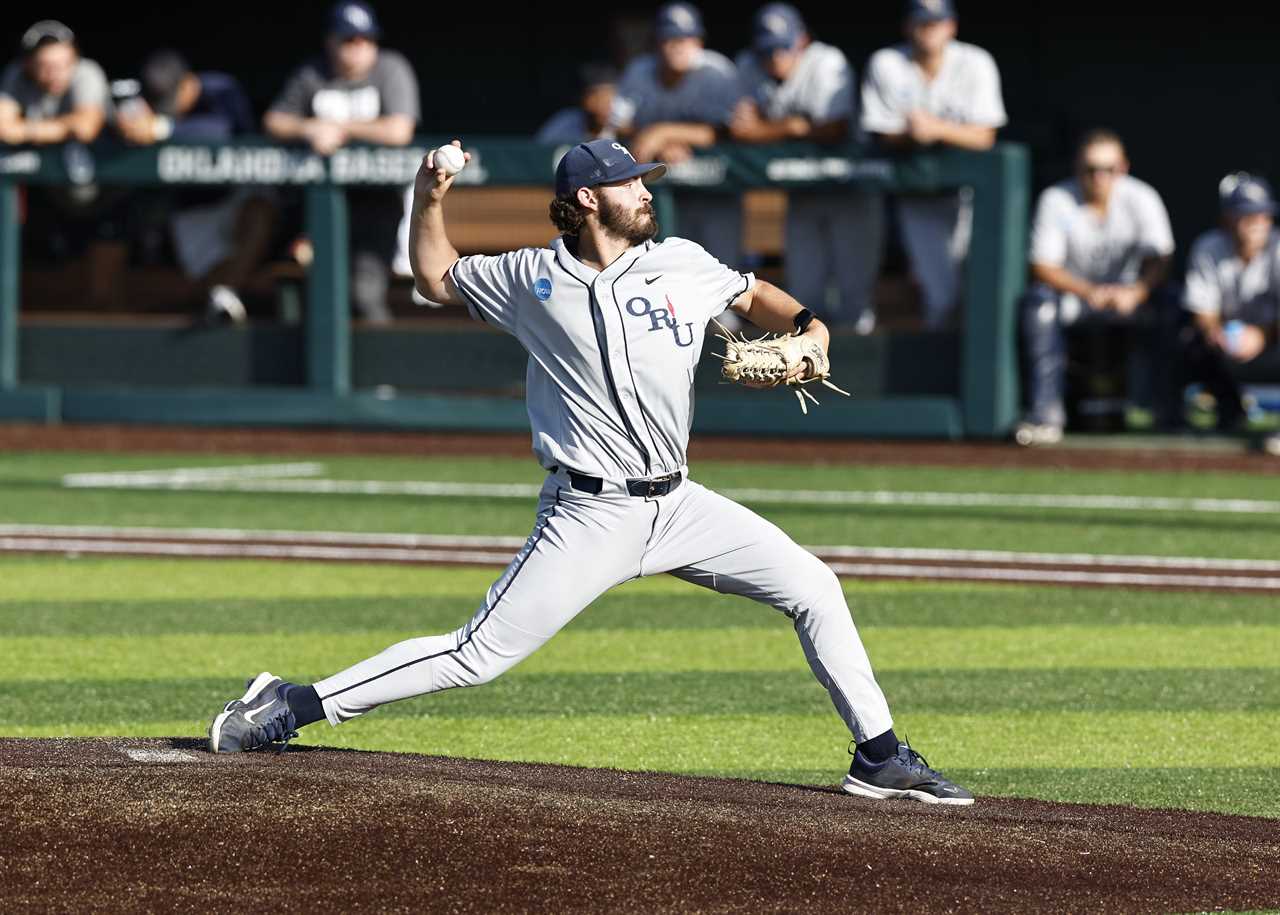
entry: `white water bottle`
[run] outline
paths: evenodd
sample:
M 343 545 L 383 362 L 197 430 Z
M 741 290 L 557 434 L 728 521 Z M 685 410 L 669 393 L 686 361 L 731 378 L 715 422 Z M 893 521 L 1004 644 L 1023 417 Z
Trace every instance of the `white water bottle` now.
M 1228 353 L 1234 356 L 1238 354 L 1244 338 L 1245 324 L 1239 320 L 1229 320 L 1224 327 L 1224 339 L 1225 347 Z

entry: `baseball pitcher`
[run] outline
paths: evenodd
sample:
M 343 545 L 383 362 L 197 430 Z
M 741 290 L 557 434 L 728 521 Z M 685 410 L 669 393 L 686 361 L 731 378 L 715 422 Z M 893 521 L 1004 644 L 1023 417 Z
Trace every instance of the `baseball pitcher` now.
M 843 790 L 872 798 L 906 797 L 931 803 L 972 804 L 973 795 L 941 776 L 894 733 L 892 719 L 834 572 L 771 523 L 689 478 L 686 454 L 693 404 L 692 380 L 709 320 L 729 307 L 766 331 L 797 331 L 787 381 L 827 375 L 828 330 L 780 288 L 725 266 L 696 244 L 678 237 L 654 242 L 658 229 L 647 184 L 663 176 L 665 165 L 637 162 L 621 143 L 604 138 L 575 146 L 559 162 L 550 217 L 562 234 L 547 248 L 528 248 L 497 256 L 459 256 L 445 232 L 444 201 L 454 178 L 430 152 L 415 183 L 411 249 L 418 292 L 434 301 L 466 307 L 472 316 L 516 337 L 528 352 L 527 401 L 535 454 L 546 474 L 531 535 L 464 626 L 448 634 L 410 639 L 307 687 L 262 673 L 212 721 L 209 745 L 214 752 L 239 752 L 286 741 L 303 725 L 323 719 L 336 726 L 392 701 L 491 681 L 533 653 L 607 589 L 640 576 L 665 573 L 722 593 L 741 595 L 771 606 L 791 620 L 809 664 L 857 744 Z M 764 359 L 749 358 L 745 371 L 764 375 Z

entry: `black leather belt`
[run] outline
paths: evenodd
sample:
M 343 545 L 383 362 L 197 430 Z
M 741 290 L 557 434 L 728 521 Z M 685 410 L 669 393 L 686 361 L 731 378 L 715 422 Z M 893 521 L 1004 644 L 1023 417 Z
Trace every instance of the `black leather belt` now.
M 665 495 L 677 488 L 682 483 L 682 474 L 678 471 L 660 477 L 627 479 L 626 485 L 629 495 L 636 497 L 652 497 Z M 603 482 L 601 478 L 581 474 L 570 470 L 568 473 L 572 487 L 576 490 L 597 495 L 603 489 Z

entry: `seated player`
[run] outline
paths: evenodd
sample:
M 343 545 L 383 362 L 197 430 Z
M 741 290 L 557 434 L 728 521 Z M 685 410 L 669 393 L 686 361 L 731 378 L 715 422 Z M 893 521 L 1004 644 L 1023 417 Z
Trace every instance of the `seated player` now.
M 1216 401 L 1217 425 L 1220 431 L 1237 431 L 1247 419 L 1240 388 L 1241 380 L 1280 382 L 1280 347 L 1277 334 L 1280 317 L 1280 234 L 1273 225 L 1277 205 L 1269 184 L 1260 177 L 1241 172 L 1226 176 L 1219 185 L 1221 227 L 1209 230 L 1196 239 L 1189 255 L 1183 302 L 1185 319 L 1178 331 L 1176 352 L 1180 357 L 1179 394 L 1187 382 L 1200 382 Z M 1280 454 L 1280 437 L 1273 436 L 1264 443 L 1267 450 Z
M 1053 444 L 1061 439 L 1066 420 L 1065 395 L 1068 330 L 1087 325 L 1118 328 L 1132 323 L 1137 311 L 1147 305 L 1168 274 L 1174 243 L 1168 215 L 1159 194 L 1149 185 L 1128 174 L 1129 166 L 1121 138 L 1110 130 L 1097 129 L 1086 134 L 1077 148 L 1076 176 L 1049 187 L 1040 196 L 1032 228 L 1030 267 L 1032 284 L 1020 304 L 1021 326 L 1028 370 L 1029 411 L 1015 432 L 1016 440 L 1023 445 Z

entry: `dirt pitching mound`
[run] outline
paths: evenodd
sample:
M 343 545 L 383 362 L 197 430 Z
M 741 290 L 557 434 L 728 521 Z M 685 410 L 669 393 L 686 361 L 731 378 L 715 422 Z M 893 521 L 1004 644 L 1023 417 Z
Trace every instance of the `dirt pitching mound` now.
M 910 803 L 852 799 L 836 789 L 631 772 L 294 747 L 286 753 L 213 756 L 195 739 L 2 740 L 0 744 L 0 805 L 6 823 L 0 849 L 0 898 L 11 911 L 180 911 L 213 910 L 469 912 L 1060 911 L 1156 912 L 1259 908 L 1280 905 L 1280 826 L 1272 819 L 981 797 L 972 808 L 943 809 Z

